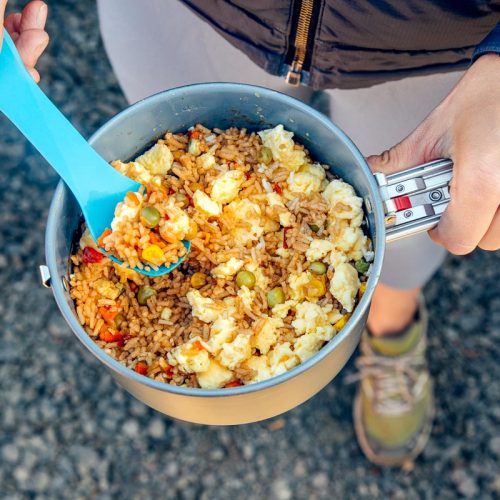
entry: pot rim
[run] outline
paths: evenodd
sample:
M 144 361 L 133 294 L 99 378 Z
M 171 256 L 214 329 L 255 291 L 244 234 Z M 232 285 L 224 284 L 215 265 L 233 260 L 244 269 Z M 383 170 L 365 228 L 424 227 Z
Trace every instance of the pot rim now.
M 324 126 L 333 130 L 342 140 L 360 164 L 367 178 L 371 193 L 370 200 L 375 222 L 377 237 L 374 250 L 374 259 L 366 290 L 350 318 L 340 332 L 315 354 L 304 362 L 284 373 L 256 383 L 231 388 L 217 389 L 187 388 L 160 382 L 139 374 L 123 365 L 102 350 L 91 338 L 78 321 L 76 315 L 64 298 L 66 293 L 63 282 L 58 276 L 55 249 L 55 243 L 58 225 L 55 214 L 67 188 L 61 179 L 55 190 L 50 207 L 47 224 L 45 242 L 46 261 L 52 278 L 51 285 L 57 305 L 73 332 L 84 346 L 100 361 L 119 376 L 128 378 L 154 389 L 183 396 L 196 397 L 214 397 L 239 396 L 270 388 L 283 383 L 307 371 L 327 356 L 343 342 L 353 331 L 354 326 L 358 323 L 369 306 L 374 289 L 379 280 L 385 248 L 385 229 L 383 208 L 376 181 L 364 157 L 348 136 L 326 116 L 299 100 L 277 91 L 253 85 L 226 82 L 222 83 L 201 83 L 178 87 L 160 92 L 135 103 L 120 112 L 100 127 L 88 140 L 91 145 L 119 120 L 147 104 L 163 101 L 165 95 L 185 94 L 187 99 L 190 93 L 206 89 L 210 91 L 227 92 L 242 91 L 248 93 L 264 95 L 271 98 L 276 98 L 284 105 L 292 106 L 312 115 Z

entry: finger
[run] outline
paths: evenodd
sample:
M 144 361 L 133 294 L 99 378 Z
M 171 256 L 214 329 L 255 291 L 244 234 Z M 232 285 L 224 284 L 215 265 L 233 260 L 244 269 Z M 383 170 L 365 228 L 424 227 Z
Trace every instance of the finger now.
M 422 124 L 402 141 L 379 155 L 373 155 L 367 158 L 370 168 L 375 172 L 379 172 L 390 173 L 402 170 L 429 161 L 427 147 L 430 141 L 427 137 L 428 131 L 426 124 Z
M 5 11 L 7 0 L 0 0 L 0 28 L 3 24 L 4 20 Z M 1 48 L 3 39 L 3 31 L 4 30 L 0 29 L 0 48 Z
M 492 222 L 489 227 L 486 233 L 481 240 L 479 244 L 479 247 L 485 250 L 494 251 L 500 249 L 500 208 L 498 208 Z
M 498 174 L 488 165 L 481 165 L 476 162 L 477 168 L 471 168 L 471 162 L 464 158 L 455 160 L 453 181 L 450 187 L 450 202 L 437 227 L 430 232 L 431 238 L 437 243 L 445 247 L 451 252 L 458 255 L 467 254 L 474 250 L 488 230 L 496 213 L 500 196 Z
M 47 33 L 40 29 L 30 29 L 32 30 L 22 31 L 15 43 L 21 57 L 27 68 L 31 68 L 35 66 L 40 56 L 48 45 L 49 38 Z
M 38 71 L 34 68 L 28 68 L 27 67 L 28 71 L 36 83 L 39 83 L 40 81 L 40 75 Z
M 19 31 L 22 14 L 20 13 L 10 13 L 5 19 L 4 25 L 7 30 L 12 37 L 13 32 L 14 33 L 18 33 Z
M 43 1 L 36 0 L 27 4 L 22 11 L 22 16 L 19 29 L 20 33 L 26 30 L 43 30 L 45 26 L 48 11 L 47 6 Z

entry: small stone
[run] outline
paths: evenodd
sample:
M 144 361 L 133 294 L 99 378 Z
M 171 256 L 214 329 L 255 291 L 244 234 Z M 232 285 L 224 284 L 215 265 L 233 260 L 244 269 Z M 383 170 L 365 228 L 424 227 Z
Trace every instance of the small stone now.
M 122 430 L 125 435 L 132 438 L 133 437 L 137 437 L 137 436 L 139 432 L 139 425 L 137 421 L 135 420 L 130 419 L 126 421 L 122 427 Z
M 2 447 L 2 456 L 7 462 L 14 463 L 18 461 L 19 457 L 19 451 L 17 447 L 13 444 L 7 444 Z
M 210 454 L 210 458 L 213 460 L 219 461 L 223 459 L 225 455 L 224 451 L 220 448 L 216 448 L 212 450 Z
M 275 500 L 288 500 L 292 497 L 292 493 L 287 482 L 283 479 L 279 479 L 274 482 L 272 488 Z
M 19 484 L 24 486 L 26 482 L 30 476 L 30 474 L 27 468 L 23 467 L 16 467 L 14 471 L 14 477 Z
M 166 427 L 164 422 L 163 419 L 159 418 L 153 418 L 150 423 L 148 427 L 148 432 L 151 437 L 159 439 L 160 438 L 164 436 Z
M 314 475 L 312 479 L 312 484 L 314 488 L 321 489 L 323 490 L 327 488 L 329 480 L 327 474 L 322 472 Z
M 491 451 L 499 457 L 500 457 L 500 436 L 498 436 L 490 440 L 489 447 Z

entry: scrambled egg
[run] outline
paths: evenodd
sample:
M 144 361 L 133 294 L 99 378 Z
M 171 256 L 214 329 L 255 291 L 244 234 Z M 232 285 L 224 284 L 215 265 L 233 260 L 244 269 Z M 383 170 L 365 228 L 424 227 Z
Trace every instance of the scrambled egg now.
M 158 143 L 142 155 L 138 157 L 135 161 L 145 168 L 153 175 L 164 175 L 171 169 L 174 158 L 169 148 L 164 144 Z
M 126 221 L 135 221 L 138 217 L 142 201 L 142 195 L 138 192 L 134 192 L 135 195 L 139 201 L 137 205 L 132 206 L 128 205 L 126 201 L 118 203 L 115 209 L 114 217 L 111 223 L 111 227 L 113 231 L 118 230 L 119 226 Z
M 196 158 L 196 162 L 198 167 L 205 170 L 208 170 L 215 167 L 216 165 L 216 161 L 214 155 L 210 153 L 205 153 Z
M 272 313 L 274 317 L 284 319 L 288 314 L 291 309 L 294 309 L 297 304 L 297 301 L 293 300 L 288 300 L 281 304 L 278 304 L 272 308 Z
M 213 181 L 211 193 L 211 197 L 215 202 L 223 204 L 233 201 L 238 195 L 241 186 L 245 180 L 245 174 L 238 170 L 230 170 L 221 174 Z
M 218 317 L 213 323 L 210 330 L 210 339 L 204 343 L 204 345 L 208 351 L 214 355 L 218 354 L 224 344 L 232 341 L 236 332 L 236 328 L 235 319 L 231 317 L 226 318 L 222 317 Z
M 300 171 L 298 172 L 292 172 L 289 177 L 288 182 L 288 189 L 291 193 L 295 194 L 299 194 L 310 195 L 316 192 L 320 191 L 322 184 L 322 179 L 315 175 L 308 172 Z
M 218 203 L 214 202 L 207 194 L 199 190 L 197 190 L 193 195 L 193 202 L 196 209 L 205 214 L 209 216 L 218 216 L 222 213 L 221 207 Z
M 114 300 L 118 298 L 122 291 L 123 290 L 123 285 L 120 285 L 122 288 L 119 288 L 116 284 L 109 280 L 102 278 L 100 278 L 93 283 L 94 288 L 99 294 L 105 298 L 110 300 Z
M 142 275 L 130 268 L 124 265 L 116 264 L 118 263 L 113 263 L 113 266 L 116 272 L 119 277 L 121 282 L 125 283 L 128 279 L 139 285 L 142 283 Z
M 342 263 L 335 268 L 333 277 L 330 282 L 330 291 L 334 298 L 337 299 L 348 312 L 352 312 L 354 305 L 356 295 L 360 286 L 360 283 L 356 269 L 351 265 L 347 263 Z
M 248 224 L 251 227 L 235 227 L 232 231 L 233 236 L 237 244 L 244 246 L 249 242 L 258 240 L 264 231 L 264 219 L 262 215 L 261 207 L 257 204 L 250 201 L 250 200 L 246 198 L 241 200 L 236 200 L 226 205 L 225 210 L 228 215 L 238 221 L 242 221 Z
M 264 146 L 270 148 L 274 160 L 281 162 L 283 166 L 293 171 L 297 171 L 301 166 L 307 162 L 305 152 L 301 149 L 295 149 L 295 145 L 292 139 L 294 134 L 291 132 L 284 129 L 283 125 L 280 124 L 273 128 L 258 132 Z
M 201 388 L 210 389 L 221 388 L 235 378 L 234 377 L 233 373 L 229 370 L 220 365 L 217 361 L 211 359 L 208 368 L 203 372 L 197 373 L 198 382 Z
M 274 219 L 277 217 L 280 225 L 284 227 L 290 227 L 293 223 L 293 215 L 286 207 L 281 196 L 274 192 L 265 194 L 268 207 L 266 211 L 268 216 Z M 274 231 L 278 231 L 280 226 L 278 226 Z
M 154 178 L 148 170 L 142 165 L 136 162 L 132 162 L 124 163 L 120 161 L 113 161 L 112 166 L 123 174 L 138 182 L 142 184 L 148 184 L 152 182 Z
M 338 237 L 335 238 L 335 249 L 346 255 L 349 260 L 360 260 L 368 250 L 369 246 L 368 239 L 365 235 L 360 227 L 345 226 L 341 231 Z
M 198 290 L 191 290 L 186 295 L 187 299 L 192 309 L 192 315 L 197 318 L 206 323 L 210 323 L 216 320 L 225 312 L 225 308 L 223 304 L 215 302 L 213 299 L 207 297 L 203 297 Z
M 220 278 L 225 278 L 230 277 L 237 273 L 242 267 L 245 261 L 232 257 L 226 262 L 220 264 L 211 270 L 211 274 L 215 277 Z
M 161 236 L 168 242 L 171 238 L 178 240 L 184 239 L 186 235 L 190 232 L 191 222 L 189 217 L 185 211 L 175 205 L 173 199 L 170 199 L 167 210 L 168 220 L 162 219 L 159 231 Z
M 288 283 L 290 288 L 291 294 L 291 298 L 296 301 L 300 301 L 304 299 L 306 295 L 306 288 L 309 284 L 313 275 L 308 271 L 297 274 L 290 274 L 288 278 Z
M 302 363 L 307 359 L 313 356 L 320 348 L 324 342 L 320 337 L 312 333 L 308 333 L 310 334 L 305 334 L 298 338 L 294 343 L 294 352 L 299 358 Z
M 208 352 L 203 346 L 200 337 L 195 337 L 187 342 L 171 350 L 167 355 L 169 363 L 174 366 L 180 366 L 178 367 L 187 373 L 197 373 L 207 371 L 210 365 L 210 360 Z
M 275 344 L 279 334 L 279 329 L 283 327 L 284 324 L 282 319 L 274 317 L 260 318 L 254 325 L 254 332 L 252 341 L 252 345 L 256 348 L 263 354 L 267 354 L 270 350 L 271 346 Z
M 317 304 L 305 301 L 296 305 L 296 318 L 292 323 L 292 325 L 298 334 L 314 334 L 323 341 L 330 340 L 335 332 L 335 331 L 329 320 L 328 313 L 333 309 L 331 304 L 325 307 L 322 307 Z
M 257 382 L 265 380 L 273 376 L 268 358 L 265 354 L 260 356 L 253 356 L 246 361 L 242 366 L 251 369 L 255 371 L 255 375 L 251 379 L 252 382 Z
M 252 354 L 251 343 L 250 344 L 251 338 L 250 334 L 244 333 L 239 333 L 232 342 L 225 343 L 222 347 L 222 349 L 218 356 L 218 358 L 222 364 L 228 368 L 233 369 L 237 367 L 241 362 L 249 358 Z
M 284 342 L 284 343 L 276 345 L 272 351 L 268 355 L 271 371 L 273 375 L 278 375 L 287 371 L 288 371 L 299 364 L 300 360 L 296 354 L 291 350 L 291 344 L 288 342 Z
M 334 249 L 334 245 L 329 240 L 317 239 L 313 239 L 311 242 L 309 247 L 306 252 L 306 259 L 310 262 L 321 261 Z
M 256 292 L 254 290 L 250 290 L 247 286 L 243 286 L 238 289 L 237 295 L 239 298 L 241 302 L 246 308 L 251 309 L 251 307 L 254 301 L 256 296 Z
M 363 218 L 362 199 L 356 195 L 352 186 L 340 180 L 332 180 L 325 189 L 322 194 L 324 198 L 328 201 L 330 208 L 330 216 L 340 219 L 351 219 L 351 225 L 358 226 L 361 224 Z

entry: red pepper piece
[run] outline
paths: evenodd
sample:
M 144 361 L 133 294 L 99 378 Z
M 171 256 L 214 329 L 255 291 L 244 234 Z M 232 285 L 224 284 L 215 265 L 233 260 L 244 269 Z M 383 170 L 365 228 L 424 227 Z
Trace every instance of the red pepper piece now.
M 135 367 L 134 370 L 138 373 L 142 375 L 146 375 L 148 370 L 148 367 L 146 363 L 142 362 L 138 362 Z
M 104 257 L 104 255 L 98 251 L 91 247 L 86 247 L 84 248 L 83 253 L 83 259 L 82 259 L 85 264 L 93 263 L 97 263 L 101 261 Z
M 240 381 L 236 380 L 228 383 L 223 387 L 225 388 L 229 388 L 242 386 L 243 385 Z
M 274 182 L 273 189 L 274 191 L 281 196 L 283 195 L 283 191 L 279 184 L 275 183 Z

